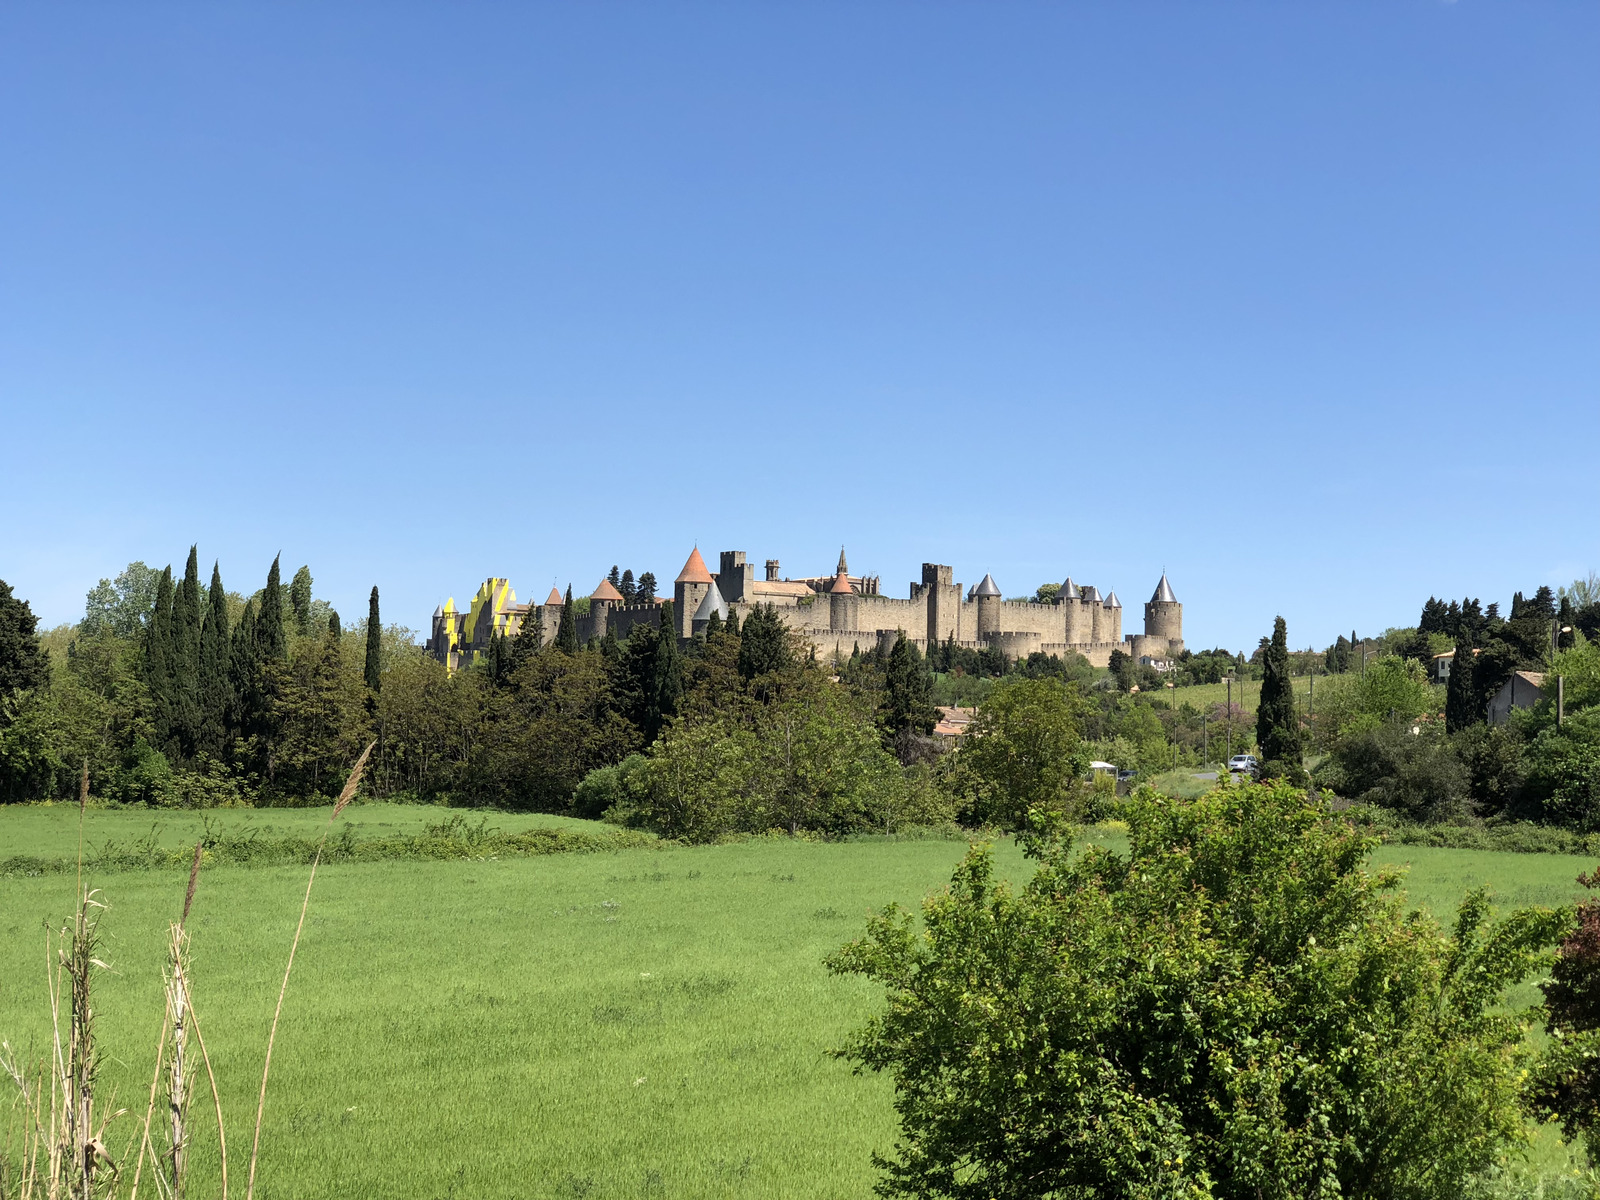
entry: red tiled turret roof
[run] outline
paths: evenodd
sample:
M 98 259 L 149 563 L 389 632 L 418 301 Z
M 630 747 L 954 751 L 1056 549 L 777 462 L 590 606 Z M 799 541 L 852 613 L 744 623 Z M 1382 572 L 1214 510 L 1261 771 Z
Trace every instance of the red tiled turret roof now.
M 842 569 L 837 575 L 832 585 L 829 589 L 829 594 L 852 594 L 854 590 L 851 586 L 848 576 Z
M 552 587 L 551 592 L 545 603 L 547 606 L 552 605 L 562 605 L 564 602 L 563 597 L 559 589 Z
M 678 576 L 675 582 L 700 583 L 712 583 L 712 578 L 697 547 L 695 547 Z
M 608 578 L 603 578 L 598 586 L 591 595 L 591 599 L 617 602 L 621 602 L 625 599 L 620 592 L 610 582 Z

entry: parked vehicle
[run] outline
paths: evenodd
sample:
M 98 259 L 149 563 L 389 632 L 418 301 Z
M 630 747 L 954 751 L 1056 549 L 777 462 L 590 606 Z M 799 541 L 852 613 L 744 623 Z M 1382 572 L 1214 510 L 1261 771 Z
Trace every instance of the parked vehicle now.
M 1228 761 L 1228 770 L 1235 774 L 1245 773 L 1253 777 L 1259 773 L 1259 762 L 1256 756 L 1248 754 L 1233 755 Z

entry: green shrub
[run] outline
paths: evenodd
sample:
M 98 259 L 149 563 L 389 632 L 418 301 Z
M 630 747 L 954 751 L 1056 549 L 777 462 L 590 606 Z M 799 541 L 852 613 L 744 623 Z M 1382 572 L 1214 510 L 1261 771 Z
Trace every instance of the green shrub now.
M 1405 915 L 1393 875 L 1371 876 L 1361 869 L 1372 844 L 1289 786 L 1221 788 L 1189 803 L 1144 791 L 1122 806 L 1130 826 L 1127 854 L 1073 846 L 1053 828 L 1028 841 L 1039 869 L 1019 890 L 995 879 L 988 848 L 973 848 L 945 891 L 923 902 L 921 923 L 892 905 L 830 963 L 835 972 L 861 974 L 887 987 L 887 1006 L 842 1052 L 869 1069 L 892 1073 L 902 1132 L 879 1189 L 883 1195 L 1008 1200 L 1036 1197 L 1398 1197 L 1457 1200 L 1469 1180 L 1529 1137 L 1519 1103 L 1528 1012 L 1506 1008 L 1508 989 L 1542 970 L 1571 915 L 1546 909 L 1522 910 L 1493 925 L 1481 891 L 1463 901 L 1450 935 L 1421 914 Z

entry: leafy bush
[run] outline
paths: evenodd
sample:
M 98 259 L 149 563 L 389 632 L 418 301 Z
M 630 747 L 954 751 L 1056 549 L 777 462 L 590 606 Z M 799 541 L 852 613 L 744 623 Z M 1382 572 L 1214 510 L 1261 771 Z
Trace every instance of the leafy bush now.
M 1527 1013 L 1505 1008 L 1507 989 L 1541 970 L 1569 915 L 1545 909 L 1522 910 L 1491 926 L 1482 892 L 1465 899 L 1449 936 L 1423 915 L 1404 915 L 1393 875 L 1371 876 L 1360 868 L 1373 844 L 1287 785 L 1219 789 L 1192 803 L 1141 793 L 1123 806 L 1130 830 L 1126 856 L 1091 846 L 1079 852 L 1053 828 L 1028 842 L 1038 871 L 1020 890 L 995 880 L 988 848 L 973 848 L 945 892 L 923 902 L 922 925 L 893 905 L 829 965 L 885 984 L 888 1006 L 842 1051 L 866 1068 L 893 1073 L 902 1135 L 879 1190 L 885 1195 L 1011 1200 L 1043 1196 L 1152 1197 L 1459 1197 L 1468 1179 L 1528 1137 L 1518 1103 Z

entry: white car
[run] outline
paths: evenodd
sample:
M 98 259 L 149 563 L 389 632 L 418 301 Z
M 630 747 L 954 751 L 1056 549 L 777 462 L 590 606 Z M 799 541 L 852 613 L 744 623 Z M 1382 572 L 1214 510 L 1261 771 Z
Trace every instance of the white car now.
M 1255 755 L 1241 754 L 1229 758 L 1227 766 L 1230 773 L 1247 773 L 1253 776 L 1259 771 L 1259 763 Z

